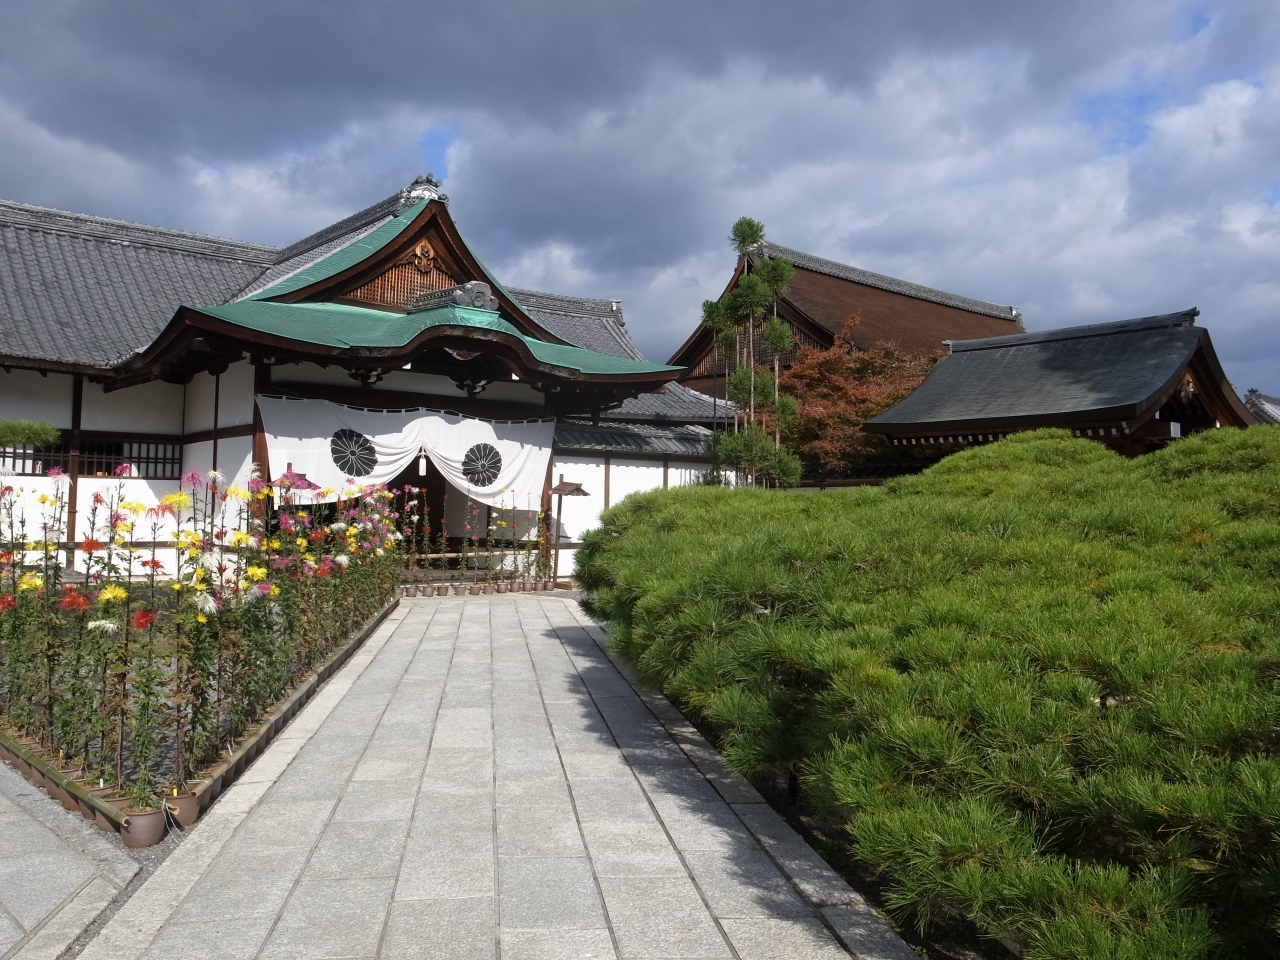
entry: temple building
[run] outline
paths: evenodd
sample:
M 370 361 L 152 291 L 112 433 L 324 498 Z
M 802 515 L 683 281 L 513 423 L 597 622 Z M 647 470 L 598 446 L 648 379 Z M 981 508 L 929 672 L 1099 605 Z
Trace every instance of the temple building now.
M 763 258 L 782 257 L 796 267 L 789 288 L 777 304 L 777 315 L 793 329 L 795 349 L 779 358 L 782 370 L 790 366 L 802 345 L 827 350 L 855 316 L 859 322 L 848 332 L 854 349 L 891 347 L 906 354 L 927 355 L 943 352 L 944 341 L 1022 333 L 1021 313 L 1014 307 L 984 302 L 867 271 L 764 241 L 741 256 L 725 289 L 726 293 Z M 710 332 L 700 325 L 667 362 L 686 368 L 679 382 L 705 393 L 722 396 L 730 358 L 715 355 Z M 767 356 L 757 340 L 755 357 Z
M 491 274 L 461 239 L 438 184 L 427 176 L 379 203 L 282 249 L 0 201 L 0 417 L 47 421 L 64 432 L 56 449 L 0 449 L 0 465 L 29 496 L 39 495 L 53 467 L 70 475 L 70 531 L 77 540 L 88 534 L 87 506 L 93 493 L 125 482 L 131 499 L 151 505 L 176 488 L 183 472 L 215 470 L 242 487 L 256 465 L 264 477 L 303 473 L 332 499 L 353 482 L 419 486 L 451 536 L 461 535 L 468 499 L 488 511 L 546 509 L 551 486 L 563 475 L 589 492 L 566 511 L 563 535 L 577 539 L 607 506 L 632 491 L 689 483 L 706 469 L 713 400 L 676 382 L 683 368 L 646 361 L 628 335 L 620 303 L 506 288 Z
M 1075 436 L 1093 439 L 1131 457 L 1148 452 L 1184 435 L 1222 427 L 1243 427 L 1259 422 L 1226 379 L 1207 330 L 1194 324 L 1199 311 L 1194 308 L 1177 313 L 1124 321 L 948 343 L 948 353 L 934 367 L 919 388 L 895 406 L 864 423 L 863 429 L 889 437 L 893 445 L 928 456 L 999 440 L 1010 433 L 1049 426 L 1069 429 Z

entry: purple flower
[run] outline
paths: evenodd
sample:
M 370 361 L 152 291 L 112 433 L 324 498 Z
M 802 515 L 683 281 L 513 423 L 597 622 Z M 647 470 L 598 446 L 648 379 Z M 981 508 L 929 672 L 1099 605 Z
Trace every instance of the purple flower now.
M 180 482 L 180 487 L 193 490 L 201 486 L 203 482 L 201 472 L 197 469 L 193 469 L 182 475 Z
M 53 478 L 65 475 L 65 471 L 61 468 L 56 466 L 47 471 L 47 477 Z
M 266 581 L 262 581 L 256 585 L 257 592 L 261 595 L 266 595 L 270 594 L 272 588 L 272 584 Z
M 127 463 L 123 463 L 114 468 L 113 475 L 117 477 L 128 477 L 132 476 L 132 465 Z

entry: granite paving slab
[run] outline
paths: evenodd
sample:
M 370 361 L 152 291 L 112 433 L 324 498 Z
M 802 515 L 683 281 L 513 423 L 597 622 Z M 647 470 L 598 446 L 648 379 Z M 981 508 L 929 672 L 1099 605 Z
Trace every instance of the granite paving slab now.
M 68 812 L 5 763 L 0 761 L 0 957 L 4 960 L 53 960 L 103 912 L 139 870 L 139 864 L 121 850 L 118 845 L 78 815 Z
M 601 629 L 570 598 L 523 596 L 407 599 L 230 791 L 82 953 L 85 960 L 135 960 L 173 956 L 267 958 L 502 958 L 508 960 L 714 958 L 866 958 L 904 960 L 914 955 L 879 916 L 823 863 L 660 695 L 639 688 L 625 666 L 610 659 Z M 0 913 L 0 939 L 27 909 L 17 903 Z

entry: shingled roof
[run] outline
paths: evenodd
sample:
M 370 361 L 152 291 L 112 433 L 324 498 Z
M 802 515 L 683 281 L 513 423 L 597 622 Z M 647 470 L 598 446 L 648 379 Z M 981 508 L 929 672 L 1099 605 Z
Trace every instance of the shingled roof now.
M 222 303 L 276 260 L 275 248 L 0 200 L 0 358 L 39 360 L 53 367 L 108 367 L 152 342 L 182 302 Z
M 1226 380 L 1206 330 L 1195 325 L 1196 309 L 1140 319 L 949 343 L 950 353 L 938 362 L 920 387 L 899 404 L 864 423 L 868 431 L 892 433 L 1014 429 L 1042 425 L 1135 420 L 1153 412 L 1198 356 L 1206 376 L 1198 377 L 1200 390 L 1220 389 L 1232 411 L 1248 416 Z
M 807 271 L 826 275 L 903 295 L 1005 320 L 1017 320 L 1021 316 L 1016 307 L 985 302 L 872 272 L 765 241 L 751 252 L 767 258 L 780 257 Z
M 555 435 L 556 449 L 561 452 L 571 452 L 674 456 L 702 459 L 708 456 L 708 445 L 713 432 L 708 428 L 694 425 L 670 426 L 613 422 L 607 422 L 596 425 L 587 422 L 572 420 L 562 420 L 557 425 Z
M 599 352 L 640 361 L 646 359 L 627 333 L 621 301 L 566 296 L 515 288 L 507 288 L 521 305 L 556 334 L 569 341 Z M 664 394 L 643 394 L 629 399 L 603 415 L 606 419 L 628 421 L 711 421 L 715 415 L 732 417 L 732 406 L 677 383 L 669 383 Z

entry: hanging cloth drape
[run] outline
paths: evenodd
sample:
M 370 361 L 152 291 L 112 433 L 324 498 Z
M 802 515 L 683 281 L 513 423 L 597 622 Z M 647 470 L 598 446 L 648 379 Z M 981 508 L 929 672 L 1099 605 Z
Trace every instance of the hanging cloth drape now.
M 315 500 L 334 500 L 345 487 L 387 483 L 425 454 L 452 485 L 475 500 L 493 506 L 524 507 L 541 501 L 555 429 L 555 420 L 509 421 L 484 420 L 425 408 L 389 411 L 376 411 L 324 401 L 257 396 L 256 401 L 263 420 L 272 472 L 278 476 L 290 462 L 295 470 L 333 493 Z

